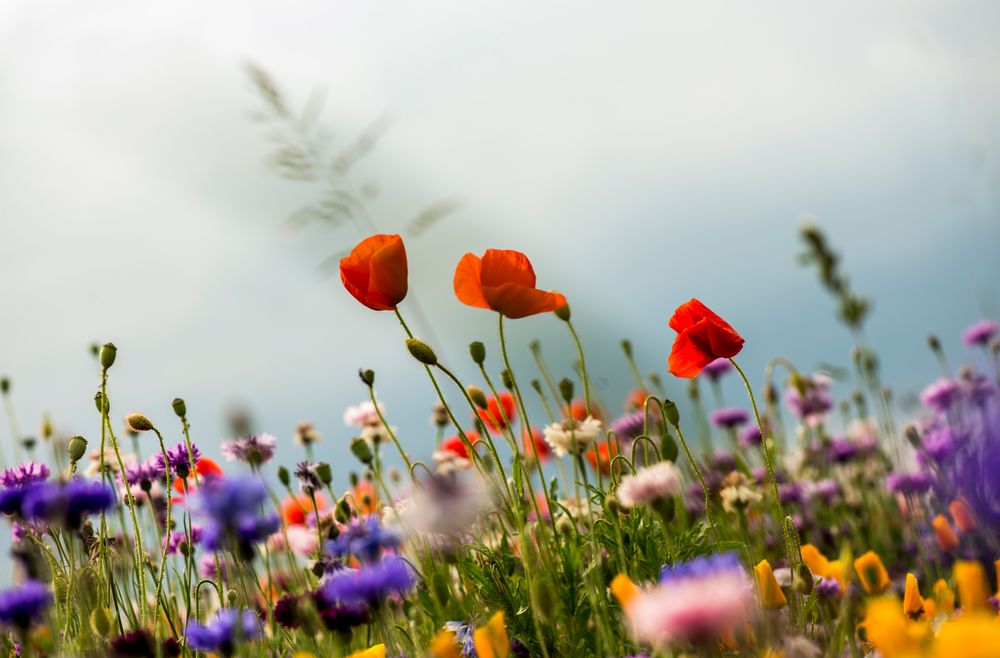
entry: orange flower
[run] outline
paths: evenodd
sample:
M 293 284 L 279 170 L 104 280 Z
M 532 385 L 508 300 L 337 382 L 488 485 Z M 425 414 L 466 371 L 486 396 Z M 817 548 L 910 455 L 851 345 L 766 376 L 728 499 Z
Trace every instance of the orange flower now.
M 964 533 L 969 533 L 975 530 L 976 526 L 976 522 L 974 517 L 966 502 L 961 498 L 955 498 L 948 507 L 956 526 Z
M 311 498 L 307 495 L 301 494 L 294 497 L 289 497 L 284 500 L 282 504 L 282 515 L 287 525 L 305 525 L 307 516 L 314 512 Z M 326 507 L 326 503 L 325 499 L 320 492 L 316 492 L 316 506 L 322 512 Z
M 924 603 L 919 591 L 919 586 L 916 577 L 911 573 L 907 573 L 906 577 L 903 604 L 903 612 L 911 619 L 919 619 L 924 613 Z
M 195 463 L 195 470 L 199 478 L 210 477 L 222 477 L 223 471 L 219 465 L 213 460 L 207 457 L 202 457 Z M 184 484 L 181 478 L 174 478 L 173 483 L 174 490 L 179 493 L 184 494 L 185 491 Z M 187 490 L 192 493 L 195 489 L 196 479 L 194 475 L 190 475 L 187 479 Z
M 586 401 L 582 399 L 577 399 L 572 401 L 568 408 L 563 404 L 563 413 L 569 418 L 583 422 L 589 415 L 597 420 L 603 420 L 603 415 L 600 410 L 594 405 L 588 414 Z
M 971 561 L 957 561 L 954 566 L 954 579 L 958 589 L 959 600 L 963 609 L 968 611 L 977 610 L 989 610 L 989 596 L 988 585 L 984 570 L 980 563 Z
M 536 428 L 531 428 L 530 432 L 526 429 L 523 434 L 523 443 L 525 458 L 534 459 L 536 452 L 539 459 L 544 462 L 551 457 L 551 448 L 545 440 L 542 432 Z M 534 450 L 531 448 L 534 443 Z
M 944 552 L 952 552 L 958 547 L 959 541 L 949 522 L 943 515 L 939 514 L 932 521 L 932 525 L 936 533 L 939 545 Z
M 634 602 L 641 593 L 640 588 L 625 574 L 619 573 L 612 581 L 610 585 L 610 590 L 623 608 L 627 608 L 632 602 Z
M 854 563 L 855 569 L 866 592 L 870 594 L 877 594 L 882 592 L 888 588 L 891 583 L 886 570 L 878 555 L 874 551 L 869 551 L 856 559 Z
M 757 583 L 760 600 L 762 605 L 769 610 L 777 610 L 787 605 L 787 600 L 773 573 L 771 566 L 766 559 L 758 563 L 754 568 L 755 579 Z
M 599 467 L 600 472 L 606 475 L 611 472 L 611 460 L 618 455 L 618 449 L 617 442 L 605 441 L 595 446 L 595 448 L 588 450 L 585 454 L 586 459 L 596 471 Z
M 513 423 L 516 417 L 516 408 L 514 396 L 509 391 L 502 391 L 495 397 L 491 396 L 487 400 L 487 409 L 475 409 L 478 416 L 490 431 L 497 432 L 502 432 L 509 424 Z
M 556 310 L 566 304 L 565 297 L 559 293 L 543 291 L 535 288 L 536 276 L 529 260 L 524 254 L 516 251 L 487 249 L 481 258 L 469 253 L 462 257 L 456 269 L 454 277 L 454 289 L 458 300 L 469 306 L 494 310 L 508 318 L 515 319 Z
M 356 509 L 363 514 L 374 514 L 378 509 L 378 499 L 377 492 L 372 482 L 366 479 L 362 478 L 354 488 L 352 493 L 353 503 Z
M 365 306 L 374 310 L 383 311 L 395 310 L 398 304 L 405 298 L 408 288 L 406 251 L 400 236 L 380 234 L 368 237 L 357 245 L 348 256 L 340 260 L 340 273 L 343 284 L 349 293 Z
M 677 377 L 688 378 L 696 377 L 707 364 L 719 358 L 732 358 L 740 352 L 745 340 L 726 322 L 697 299 L 692 299 L 677 308 L 669 321 L 669 326 L 678 333 L 669 356 L 669 371 Z

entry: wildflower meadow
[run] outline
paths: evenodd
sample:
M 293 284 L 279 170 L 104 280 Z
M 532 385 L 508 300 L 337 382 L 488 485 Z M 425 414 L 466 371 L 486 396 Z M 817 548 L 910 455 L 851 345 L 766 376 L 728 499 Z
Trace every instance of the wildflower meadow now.
M 970 318 L 963 354 L 947 354 L 933 335 L 924 358 L 938 362 L 941 376 L 924 387 L 918 411 L 903 412 L 882 378 L 877 351 L 863 333 L 872 304 L 852 289 L 822 231 L 803 227 L 804 261 L 815 268 L 853 342 L 851 391 L 838 400 L 829 373 L 805 371 L 777 354 L 760 373 L 744 370 L 740 358 L 756 346 L 693 289 L 673 289 L 657 298 L 673 348 L 655 364 L 637 364 L 629 340 L 621 341 L 621 367 L 635 374 L 634 388 L 614 398 L 598 394 L 570 304 L 555 281 L 538 282 L 528 255 L 506 249 L 467 254 L 456 264 L 451 289 L 469 313 L 492 313 L 497 333 L 467 347 L 480 376 L 462 382 L 434 345 L 412 334 L 407 316 L 408 266 L 406 247 L 399 235 L 370 235 L 339 262 L 343 289 L 371 311 L 368 322 L 395 324 L 431 420 L 426 427 L 394 426 L 391 401 L 377 396 L 379 374 L 363 368 L 358 372 L 357 399 L 345 401 L 345 439 L 321 436 L 312 424 L 224 440 L 193 434 L 189 421 L 202 412 L 174 398 L 171 417 L 153 417 L 116 405 L 115 364 L 138 355 L 120 354 L 111 341 L 93 350 L 98 373 L 91 433 L 62 439 L 44 427 L 40 440 L 3 445 L 0 504 L 11 538 L 12 585 L 0 593 L 0 652 L 11 656 L 432 657 L 687 656 L 950 658 L 1000 656 L 997 581 L 1000 572 L 1000 345 L 997 322 Z M 514 371 L 505 327 L 530 315 L 561 324 L 578 357 L 573 372 L 561 373 L 547 363 L 537 342 L 530 344 L 537 368 Z M 277 464 L 276 448 L 294 437 L 297 463 Z M 719 385 L 726 378 L 742 385 L 742 398 L 723 400 Z M 404 451 L 399 435 L 423 436 L 418 450 Z M 12 418 L 11 379 L 1 382 L 8 418 Z M 671 400 L 664 394 L 667 378 L 685 397 Z M 202 453 L 208 443 L 225 458 L 217 462 Z M 406 468 L 384 467 L 390 455 Z

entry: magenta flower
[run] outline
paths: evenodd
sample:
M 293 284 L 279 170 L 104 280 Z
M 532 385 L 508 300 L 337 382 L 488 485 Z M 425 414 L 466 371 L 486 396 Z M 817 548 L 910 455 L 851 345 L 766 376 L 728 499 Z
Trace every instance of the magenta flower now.
M 963 332 L 963 342 L 970 347 L 983 347 L 987 346 L 1000 330 L 1000 326 L 995 321 L 984 319 L 973 324 Z

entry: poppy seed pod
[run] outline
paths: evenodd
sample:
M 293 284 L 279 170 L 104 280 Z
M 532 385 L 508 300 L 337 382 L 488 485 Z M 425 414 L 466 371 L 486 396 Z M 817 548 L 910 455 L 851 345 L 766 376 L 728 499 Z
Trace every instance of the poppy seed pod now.
M 126 416 L 125 419 L 126 424 L 129 429 L 138 432 L 142 432 L 152 430 L 153 426 L 152 422 L 145 416 L 139 413 L 131 413 Z
M 374 385 L 375 374 L 373 370 L 369 369 L 359 369 L 359 377 L 363 383 L 370 387 Z
M 469 344 L 469 352 L 472 359 L 477 365 L 481 365 L 484 363 L 486 356 L 485 347 L 483 343 L 479 341 L 475 341 Z
M 483 391 L 479 387 L 472 385 L 468 385 L 466 390 L 470 398 L 475 404 L 475 405 L 481 409 L 488 409 L 488 401 Z
M 542 395 L 542 388 L 541 383 L 538 379 L 534 379 L 529 383 L 535 391 L 540 395 Z
M 106 370 L 112 366 L 116 359 L 117 349 L 115 345 L 109 342 L 102 345 L 99 356 L 100 362 L 103 369 Z
M 173 400 L 171 404 L 173 410 L 176 415 L 180 418 L 186 417 L 186 404 L 184 400 L 178 397 Z
M 574 385 L 573 381 L 567 378 L 562 378 L 559 383 L 559 390 L 563 399 L 568 403 L 572 401 L 574 393 Z
M 288 487 L 290 484 L 290 474 L 287 468 L 283 466 L 279 466 L 277 470 L 277 474 L 279 481 L 284 487 Z
M 622 349 L 625 355 L 630 359 L 633 355 L 633 349 L 631 341 L 627 339 L 623 339 L 620 343 Z
M 554 314 L 561 320 L 568 322 L 571 318 L 571 310 L 569 304 L 565 304 L 555 309 Z
M 371 464 L 373 460 L 373 453 L 367 441 L 360 437 L 355 437 L 350 444 L 350 449 L 352 453 L 360 462 L 366 465 Z
M 316 474 L 320 481 L 327 487 L 332 482 L 332 472 L 330 464 L 325 462 L 316 463 L 315 470 Z
M 675 427 L 679 426 L 679 411 L 675 403 L 671 400 L 665 400 L 662 405 L 664 416 L 671 425 Z
M 509 390 L 513 388 L 513 378 L 510 371 L 505 369 L 501 373 L 501 380 L 505 388 Z
M 81 436 L 72 436 L 68 442 L 67 451 L 72 462 L 75 463 L 79 461 L 85 455 L 88 443 L 85 438 Z
M 102 392 L 98 391 L 93 398 L 97 409 L 101 413 L 106 415 L 110 413 L 110 404 L 108 399 Z
M 414 358 L 424 364 L 432 367 L 438 363 L 436 355 L 432 349 L 427 344 L 420 340 L 415 338 L 410 338 L 405 341 L 407 349 Z
M 2 377 L 0 380 L 0 393 L 5 395 L 9 392 L 10 388 L 10 379 L 7 377 Z

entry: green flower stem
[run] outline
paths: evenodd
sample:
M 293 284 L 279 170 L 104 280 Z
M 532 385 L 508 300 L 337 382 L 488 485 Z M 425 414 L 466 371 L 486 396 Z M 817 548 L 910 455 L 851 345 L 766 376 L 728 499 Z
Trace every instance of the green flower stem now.
M 163 437 L 159 430 L 153 427 L 152 431 L 155 433 L 159 441 L 161 451 L 164 461 L 166 480 L 168 484 L 168 490 L 166 494 L 166 521 L 164 531 L 164 535 L 160 565 L 157 576 L 157 582 L 155 600 L 154 613 L 153 617 L 155 622 L 161 601 L 162 585 L 163 584 L 172 519 L 172 505 L 171 501 L 172 497 L 169 490 L 172 485 L 172 475 Z M 176 631 L 174 635 L 176 637 Z
M 375 397 L 373 385 L 368 385 L 369 396 L 378 417 L 383 426 L 386 430 L 404 461 L 409 472 L 412 468 L 412 463 L 408 456 L 401 446 L 400 442 L 386 420 Z
M 705 501 L 706 516 L 709 522 L 715 540 L 718 544 L 721 536 L 715 522 L 713 513 L 712 513 L 710 492 L 701 470 L 691 452 L 683 433 L 678 423 L 674 428 L 677 433 L 680 443 L 695 475 L 702 487 Z
M 584 388 L 584 394 L 585 406 L 588 416 L 591 415 L 591 403 L 589 379 L 585 363 L 585 360 L 581 342 L 571 320 L 566 320 L 565 323 L 571 335 L 577 350 L 581 372 L 581 377 Z

